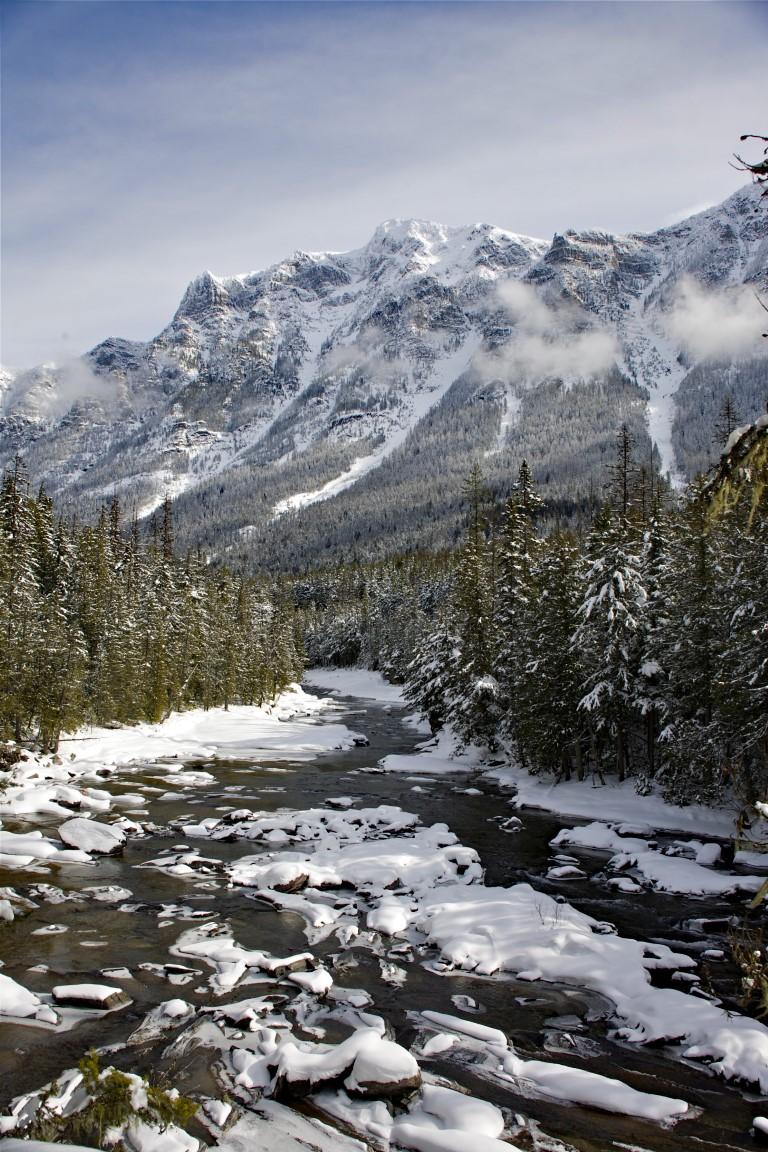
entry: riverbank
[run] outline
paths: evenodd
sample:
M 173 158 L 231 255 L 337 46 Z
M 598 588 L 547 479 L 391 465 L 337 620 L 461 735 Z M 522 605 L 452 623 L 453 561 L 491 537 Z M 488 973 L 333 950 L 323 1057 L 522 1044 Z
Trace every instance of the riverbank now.
M 346 725 L 331 722 L 328 716 L 339 709 L 332 700 L 307 693 L 298 685 L 292 685 L 267 704 L 259 707 L 235 705 L 229 708 L 197 709 L 172 714 L 162 722 L 105 728 L 89 727 L 63 737 L 56 755 L 45 755 L 22 749 L 20 760 L 6 772 L 0 772 L 0 819 L 69 818 L 76 811 L 88 816 L 111 811 L 115 802 L 106 784 L 118 770 L 123 774 L 148 763 L 270 758 L 297 760 L 314 758 L 330 749 L 351 747 L 355 736 Z M 4 834 L 0 830 L 0 855 L 3 851 Z M 122 806 L 130 806 L 130 798 L 121 797 Z M 181 783 L 170 774 L 168 784 Z
M 170 746 L 168 728 L 139 732 L 145 759 L 131 759 L 118 731 L 97 734 L 112 762 L 101 777 L 97 760 L 80 757 L 82 795 L 108 791 L 111 806 L 81 823 L 125 831 L 121 855 L 86 853 L 87 861 L 42 855 L 0 875 L 13 917 L 3 928 L 4 979 L 12 981 L 17 1015 L 0 1021 L 4 1081 L 22 1093 L 5 1127 L 40 1107 L 32 1086 L 61 1075 L 90 1044 L 106 1049 L 101 1062 L 143 1072 L 170 1068 L 179 1088 L 204 1102 L 209 1142 L 233 1152 L 257 1136 L 271 1148 L 347 1147 L 448 1152 L 483 1140 L 492 1152 L 549 1147 L 594 1152 L 631 1145 L 655 1152 L 749 1147 L 749 1126 L 758 1109 L 737 1091 L 768 1092 L 768 1029 L 721 1000 L 731 978 L 725 941 L 731 917 L 739 915 L 761 878 L 722 864 L 710 835 L 680 838 L 634 823 L 559 819 L 554 812 L 517 807 L 518 798 L 493 780 L 479 756 L 453 757 L 446 740 L 434 744 L 415 731 L 395 690 L 369 674 L 312 670 L 310 685 L 335 697 L 298 696 L 264 718 L 208 714 L 204 729 L 192 713 L 170 722 L 177 751 L 161 757 L 151 750 Z M 98 992 L 123 993 L 112 1008 L 70 1002 Z M 30 818 L 61 831 L 75 814 L 35 813 Z M 177 752 L 188 746 L 206 753 L 184 760 Z M 188 1140 L 207 1139 L 196 1126 Z

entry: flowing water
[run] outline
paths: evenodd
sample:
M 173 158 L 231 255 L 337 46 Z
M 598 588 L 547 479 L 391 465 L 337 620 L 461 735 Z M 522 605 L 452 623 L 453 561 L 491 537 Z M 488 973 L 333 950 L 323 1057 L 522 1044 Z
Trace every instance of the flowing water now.
M 0 1022 L 0 1111 L 18 1094 L 38 1087 L 75 1063 L 88 1047 L 119 1046 L 110 1061 L 141 1072 L 159 1063 L 164 1042 L 120 1049 L 151 1007 L 176 995 L 198 1005 L 215 1003 L 202 965 L 192 981 L 174 988 L 162 972 L 139 966 L 178 962 L 168 951 L 196 911 L 215 909 L 216 920 L 228 919 L 238 943 L 282 955 L 307 949 L 300 917 L 258 903 L 215 877 L 186 880 L 137 866 L 184 839 L 178 830 L 129 841 L 122 856 L 99 859 L 98 866 L 65 866 L 53 875 L 0 871 L 0 882 L 29 894 L 38 883 L 54 884 L 74 896 L 89 885 L 117 885 L 133 895 L 111 904 L 92 898 L 43 903 L 28 916 L 0 927 L 4 972 L 35 992 L 48 992 L 56 983 L 120 982 L 134 1001 L 128 1009 L 83 1019 L 69 1032 Z M 619 1148 L 662 1152 L 755 1147 L 749 1132 L 753 1116 L 762 1112 L 758 1097 L 728 1085 L 699 1065 L 684 1061 L 678 1049 L 635 1045 L 607 1039 L 606 1005 L 594 994 L 576 988 L 520 981 L 507 977 L 441 976 L 413 962 L 403 988 L 384 983 L 377 959 L 367 949 L 351 947 L 334 973 L 337 984 L 365 989 L 374 999 L 370 1009 L 388 1020 L 398 1041 L 408 1047 L 418 1035 L 411 1013 L 428 1009 L 457 1014 L 451 997 L 464 994 L 478 1002 L 477 1021 L 505 1031 L 521 1056 L 553 1060 L 622 1079 L 637 1089 L 685 1099 L 701 1111 L 668 1130 L 649 1122 L 521 1095 L 488 1079 L 481 1068 L 450 1054 L 421 1062 L 423 1067 L 465 1086 L 474 1094 L 539 1122 L 515 1139 L 522 1148 L 537 1142 L 537 1131 L 586 1152 Z M 369 737 L 370 747 L 328 753 L 311 762 L 192 764 L 215 773 L 215 784 L 177 790 L 177 799 L 159 799 L 169 785 L 151 769 L 114 778 L 109 788 L 135 794 L 139 787 L 154 788 L 137 818 L 164 827 L 181 817 L 192 823 L 237 805 L 264 810 L 321 807 L 329 796 L 354 795 L 365 805 L 397 804 L 428 822 L 445 821 L 462 842 L 480 853 L 489 885 L 527 881 L 602 920 L 611 920 L 623 935 L 667 943 L 696 957 L 705 948 L 727 948 L 725 923 L 701 930 L 700 917 L 725 921 L 739 911 L 739 903 L 647 894 L 630 898 L 594 880 L 551 882 L 544 878 L 552 853 L 548 841 L 570 820 L 531 810 L 522 811 L 524 828 L 511 836 L 500 828 L 499 817 L 509 814 L 508 797 L 485 779 L 471 781 L 483 794 L 474 796 L 455 791 L 467 786 L 466 774 L 418 781 L 398 775 L 365 772 L 386 754 L 412 751 L 420 738 L 400 721 L 398 710 L 347 699 L 344 721 Z M 172 1071 L 180 1090 L 214 1091 L 207 1066 L 208 1054 L 199 1048 Z M 252 843 L 196 841 L 203 855 L 231 861 L 255 851 Z M 719 996 L 735 988 L 735 971 L 720 963 L 712 978 Z M 320 957 L 338 953 L 338 942 L 332 937 L 311 949 Z M 131 980 L 104 977 L 103 970 L 129 968 Z M 66 933 L 32 934 L 48 925 L 66 926 Z M 188 913 L 162 914 L 167 905 L 185 905 Z M 253 994 L 250 988 L 232 991 L 231 1001 Z M 606 857 L 592 857 L 593 873 Z M 6 827 L 17 832 L 26 826 L 19 821 Z

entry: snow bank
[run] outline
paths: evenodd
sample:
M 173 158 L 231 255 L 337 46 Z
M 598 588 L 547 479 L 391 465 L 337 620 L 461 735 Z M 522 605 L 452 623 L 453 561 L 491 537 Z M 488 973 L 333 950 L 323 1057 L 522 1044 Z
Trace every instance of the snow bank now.
M 491 1138 L 501 1137 L 504 1130 L 504 1118 L 499 1108 L 490 1103 L 442 1086 L 424 1083 L 418 1104 L 409 1111 L 408 1123 L 429 1127 L 440 1127 L 450 1130 L 460 1130 Z
M 426 1009 L 420 1016 L 439 1028 L 446 1028 L 487 1044 L 495 1044 L 503 1048 L 507 1047 L 507 1037 L 501 1030 L 448 1014 Z
M 390 683 L 379 673 L 365 669 L 351 668 L 334 668 L 316 667 L 305 671 L 302 678 L 302 683 L 331 692 L 335 695 L 356 697 L 377 702 L 394 703 L 404 703 L 401 687 Z
M 81 850 L 65 848 L 53 841 L 43 836 L 42 832 L 35 830 L 30 832 L 16 834 L 0 829 L 0 867 L 24 869 L 37 860 L 59 864 L 64 863 L 92 863 L 90 856 Z
M 413 775 L 440 775 L 470 771 L 478 765 L 481 752 L 477 749 L 469 749 L 460 754 L 455 751 L 456 740 L 450 729 L 443 729 L 437 737 L 420 745 L 417 754 L 392 754 L 381 759 L 378 764 L 385 772 L 395 772 Z
M 76 766 L 124 765 L 133 761 L 149 761 L 172 757 L 182 760 L 222 758 L 229 759 L 249 759 L 268 758 L 309 759 L 328 749 L 352 746 L 351 734 L 345 725 L 324 723 L 321 727 L 314 720 L 334 704 L 305 693 L 299 685 L 292 685 L 280 694 L 273 703 L 259 707 L 240 705 L 206 710 L 199 708 L 173 714 L 166 720 L 155 724 L 143 723 L 120 729 L 88 729 L 62 740 L 59 751 L 62 758 L 74 756 Z
M 495 1105 L 441 1085 L 423 1082 L 419 1095 L 409 1101 L 406 1112 L 400 1114 L 395 1121 L 383 1101 L 353 1100 L 343 1090 L 335 1092 L 322 1091 L 314 1096 L 314 1102 L 324 1111 L 364 1134 L 370 1142 L 366 1147 L 408 1148 L 454 1152 L 465 1152 L 469 1149 L 485 1152 L 516 1152 L 516 1146 L 502 1140 L 505 1129 L 504 1115 Z
M 21 1018 L 34 1017 L 43 1005 L 40 998 L 6 975 L 0 973 L 0 1015 Z
M 561 1101 L 658 1122 L 668 1123 L 688 1113 L 690 1105 L 682 1100 L 638 1091 L 618 1080 L 584 1070 L 560 1064 L 535 1060 L 524 1060 L 510 1052 L 502 1061 L 503 1076 L 515 1081 L 519 1088 L 530 1087 L 538 1094 Z
M 613 825 L 594 820 L 591 824 L 569 829 L 562 829 L 550 842 L 553 847 L 574 846 L 613 852 L 641 852 L 647 850 L 649 846 L 646 840 L 622 835 Z
M 143 723 L 121 728 L 87 728 L 63 738 L 57 756 L 26 754 L 14 768 L 0 798 L 0 816 L 55 816 L 72 823 L 73 810 L 103 812 L 132 798 L 113 797 L 107 790 L 91 786 L 119 768 L 139 770 L 151 762 L 157 772 L 169 772 L 167 780 L 184 787 L 213 782 L 212 774 L 187 770 L 174 773 L 157 761 L 225 758 L 248 760 L 269 759 L 309 760 L 330 749 L 352 747 L 355 735 L 343 724 L 320 722 L 324 715 L 338 707 L 333 701 L 310 695 L 294 684 L 279 695 L 273 703 L 260 706 L 240 706 L 174 713 L 166 720 L 155 724 Z M 20 853 L 40 860 L 38 853 Z M 59 853 L 58 863 L 67 859 Z
M 714 836 L 729 837 L 734 833 L 737 808 L 711 808 L 701 805 L 677 806 L 666 803 L 659 795 L 639 796 L 632 780 L 593 786 L 586 782 L 573 781 L 556 783 L 544 778 L 531 776 L 517 765 L 490 769 L 486 775 L 503 786 L 516 789 L 514 804 L 518 807 L 532 807 L 566 816 L 592 818 L 598 807 L 603 821 L 628 821 L 646 824 L 652 828 L 684 831 Z
M 473 1064 L 479 1053 L 484 1059 L 484 1071 L 494 1079 L 506 1083 L 512 1082 L 516 1092 L 558 1100 L 664 1123 L 672 1123 L 689 1112 L 689 1105 L 685 1101 L 636 1090 L 618 1080 L 598 1074 L 549 1061 L 524 1060 L 515 1053 L 504 1034 L 498 1030 L 456 1017 L 426 1010 L 419 1016 L 430 1025 L 453 1032 L 453 1037 L 442 1031 L 422 1045 L 421 1054 L 425 1056 L 458 1045 L 469 1050 Z M 500 1135 L 489 1131 L 488 1135 Z
M 756 892 L 761 888 L 765 877 L 743 875 L 714 870 L 706 864 L 716 862 L 720 856 L 720 845 L 703 843 L 699 841 L 677 842 L 665 851 L 653 849 L 646 840 L 622 835 L 609 824 L 594 822 L 586 826 L 562 830 L 551 842 L 553 846 L 576 846 L 616 852 L 608 866 L 618 871 L 630 867 L 641 875 L 657 890 L 675 894 L 702 895 L 724 895 L 739 892 Z M 690 851 L 696 859 L 689 859 L 679 854 L 684 851 Z
M 694 861 L 656 851 L 649 850 L 616 855 L 610 862 L 610 867 L 619 868 L 629 866 L 638 872 L 657 890 L 675 894 L 706 895 L 725 895 L 740 892 L 757 892 L 763 885 L 765 877 L 734 874 L 713 870 Z
M 280 865 L 269 860 L 249 862 L 246 857 L 232 867 L 229 874 L 233 884 L 267 889 L 284 875 L 286 857 L 296 875 L 305 875 L 309 886 L 313 888 L 352 886 L 381 896 L 393 884 L 409 891 L 421 890 L 463 876 L 465 884 L 478 879 L 482 873 L 476 852 L 457 843 L 456 837 L 443 825 L 438 824 L 425 828 L 420 828 L 411 837 L 397 837 L 340 846 L 328 845 L 320 846 L 314 853 L 282 855 Z

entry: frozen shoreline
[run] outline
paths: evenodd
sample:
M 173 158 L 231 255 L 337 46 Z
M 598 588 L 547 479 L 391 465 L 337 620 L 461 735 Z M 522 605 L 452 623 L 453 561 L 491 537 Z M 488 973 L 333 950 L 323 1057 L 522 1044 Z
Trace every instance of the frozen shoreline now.
M 74 765 L 122 766 L 133 761 L 150 761 L 171 757 L 181 759 L 309 759 L 326 750 L 351 745 L 351 731 L 343 724 L 319 724 L 315 719 L 337 707 L 331 700 L 316 698 L 294 683 L 279 694 L 273 702 L 260 706 L 234 705 L 206 710 L 199 708 L 173 713 L 166 720 L 153 724 L 145 722 L 117 729 L 86 728 L 61 740 L 59 754 L 64 761 L 74 757 Z
M 362 699 L 381 703 L 406 705 L 400 686 L 389 683 L 380 673 L 365 669 L 351 668 L 337 668 L 315 667 L 304 671 L 302 683 L 331 692 L 333 695 L 354 696 Z
M 380 766 L 386 771 L 438 775 L 479 770 L 484 777 L 516 792 L 511 801 L 515 807 L 531 807 L 566 817 L 624 822 L 642 824 L 657 830 L 674 831 L 726 838 L 733 836 L 738 809 L 735 805 L 716 808 L 694 804 L 683 807 L 670 804 L 657 794 L 642 796 L 636 792 L 633 780 L 596 785 L 575 781 L 555 783 L 551 779 L 533 776 L 518 766 L 511 764 L 490 768 L 482 766 L 480 750 L 471 748 L 459 753 L 455 751 L 455 739 L 448 728 L 411 755 L 385 757 Z M 364 669 L 317 667 L 304 672 L 303 683 L 339 695 L 390 704 L 405 704 L 401 687 L 391 684 L 379 673 Z
M 636 792 L 633 780 L 594 786 L 585 781 L 555 782 L 528 774 L 524 769 L 513 765 L 488 769 L 484 774 L 505 788 L 514 788 L 516 792 L 513 802 L 516 807 L 532 807 L 566 817 L 593 819 L 598 816 L 601 821 L 617 821 L 647 825 L 656 830 L 677 831 L 727 838 L 733 835 L 738 810 L 735 806 L 715 808 L 694 804 L 682 807 L 669 804 L 656 794 L 642 796 Z
M 355 735 L 345 724 L 319 721 L 339 708 L 333 700 L 309 695 L 298 685 L 291 685 L 270 704 L 204 710 L 199 708 L 172 714 L 165 721 L 113 728 L 85 728 L 64 737 L 55 756 L 23 751 L 21 760 L 0 777 L 6 786 L 0 794 L 0 819 L 47 817 L 70 819 L 75 811 L 82 816 L 107 813 L 126 799 L 112 796 L 106 788 L 114 772 L 139 771 L 148 765 L 173 772 L 169 761 L 252 760 L 310 760 L 328 750 L 352 747 Z M 19 855 L 25 846 L 13 841 L 10 833 L 0 830 L 0 856 Z M 206 784 L 211 774 L 186 770 L 177 782 Z M 169 786 L 175 782 L 169 775 Z

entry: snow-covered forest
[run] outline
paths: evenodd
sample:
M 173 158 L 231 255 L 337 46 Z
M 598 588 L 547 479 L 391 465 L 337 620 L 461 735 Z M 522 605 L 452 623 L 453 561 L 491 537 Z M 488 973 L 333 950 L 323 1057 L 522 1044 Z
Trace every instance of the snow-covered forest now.
M 640 791 L 659 783 L 670 800 L 716 802 L 733 789 L 746 803 L 762 795 L 768 783 L 768 724 L 765 620 L 768 610 L 765 492 L 755 455 L 765 438 L 763 420 L 746 436 L 757 437 L 748 462 L 733 465 L 742 479 L 725 502 L 722 481 L 699 482 L 682 501 L 652 471 L 638 463 L 632 434 L 625 426 L 617 438 L 608 498 L 581 536 L 558 524 L 558 513 L 537 495 L 536 462 L 522 464 L 510 499 L 493 502 L 478 464 L 465 480 L 465 536 L 455 551 L 419 552 L 371 564 L 320 570 L 280 586 L 205 564 L 198 552 L 176 558 L 170 501 L 144 526 L 123 523 L 117 496 L 92 526 L 65 522 L 43 491 L 33 498 L 22 461 L 7 472 L 2 485 L 2 723 L 5 736 L 55 749 L 60 733 L 84 723 L 159 719 L 194 704 L 261 703 L 301 674 L 304 643 L 309 663 L 369 666 L 406 685 L 406 694 L 437 730 L 448 720 L 461 742 L 507 752 L 526 768 L 562 779 L 633 778 Z
M 636 461 L 631 436 L 625 426 L 617 438 L 609 497 L 583 536 L 556 527 L 544 536 L 540 525 L 551 519 L 535 487 L 536 462 L 522 464 L 513 496 L 501 508 L 491 500 L 479 466 L 474 466 L 465 484 L 467 527 L 460 549 L 440 556 L 414 556 L 367 567 L 344 567 L 296 584 L 296 597 L 307 618 L 307 645 L 310 662 L 367 663 L 406 683 L 406 694 L 437 730 L 449 721 L 462 741 L 508 751 L 534 773 L 552 773 L 557 779 L 633 776 L 640 791 L 657 782 L 673 802 L 716 802 L 733 789 L 746 803 L 764 795 L 768 782 L 768 523 L 765 480 L 766 421 L 741 434 L 716 479 L 697 483 L 682 501 Z
M 611 1146 L 695 1152 L 707 1136 L 740 1148 L 768 1126 L 750 1095 L 768 1089 L 768 973 L 763 940 L 768 753 L 768 416 L 742 427 L 730 394 L 717 415 L 720 465 L 682 495 L 670 487 L 626 423 L 617 434 L 604 492 L 579 533 L 570 510 L 539 492 L 535 459 L 492 493 L 478 461 L 463 481 L 463 534 L 453 549 L 420 549 L 371 563 L 318 568 L 282 581 L 236 573 L 177 548 L 170 499 L 145 522 L 125 521 L 116 495 L 91 525 L 65 518 L 17 459 L 0 486 L 0 818 L 0 910 L 8 962 L 0 977 L 0 1025 L 15 1035 L 0 1126 L 2 1152 L 51 1149 L 187 1152 L 265 1147 L 302 1152 L 465 1152 L 482 1124 L 483 1151 L 594 1152 L 593 1113 Z M 98 869 L 105 884 L 83 884 L 86 869 Z
M 299 675 L 302 664 L 296 645 L 292 615 L 285 601 L 267 583 L 208 567 L 198 554 L 180 560 L 174 555 L 172 513 L 168 500 L 148 527 L 122 523 L 119 500 L 115 496 L 92 526 L 64 520 L 43 490 L 32 496 L 24 462 L 19 458 L 3 478 L 0 499 L 0 734 L 17 741 L 30 741 L 44 750 L 56 750 L 60 734 L 84 724 L 160 719 L 193 704 L 263 703 Z

